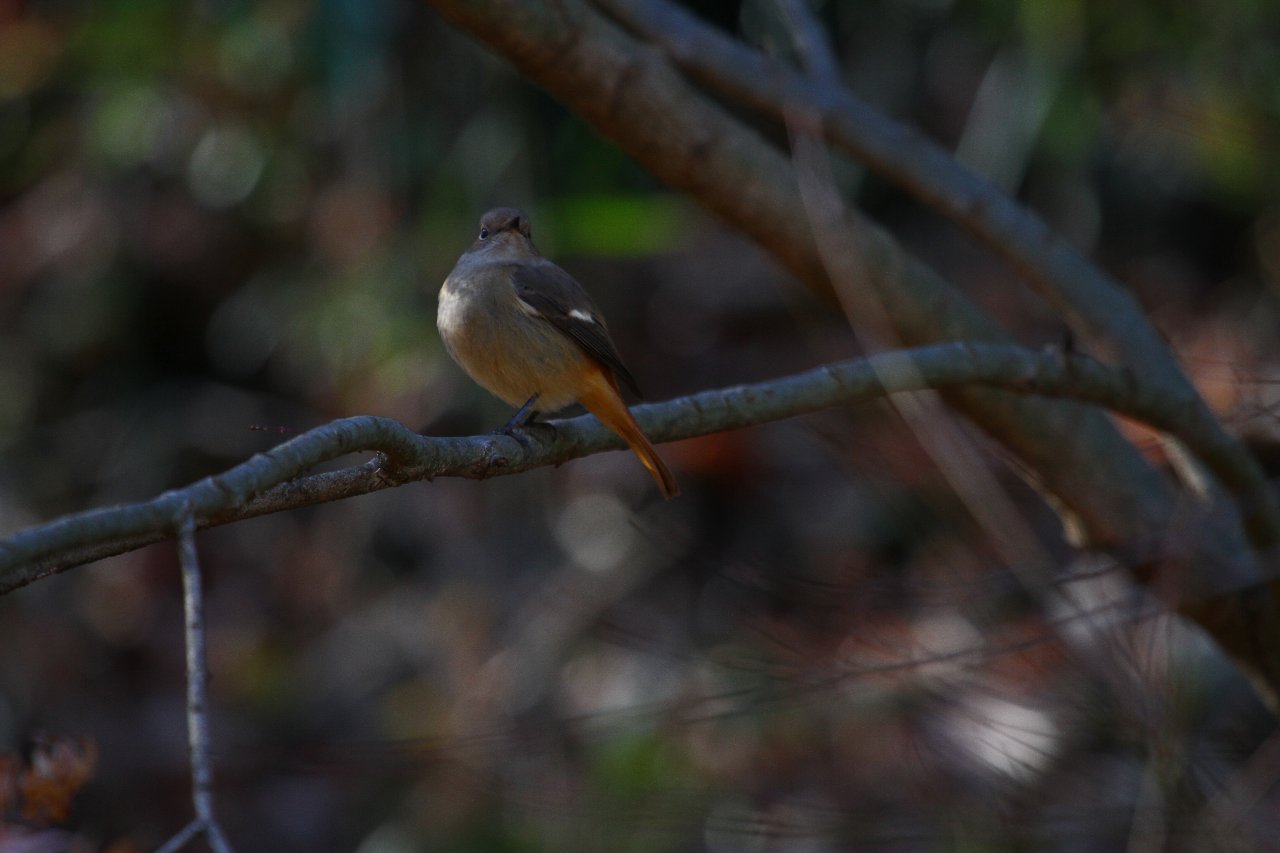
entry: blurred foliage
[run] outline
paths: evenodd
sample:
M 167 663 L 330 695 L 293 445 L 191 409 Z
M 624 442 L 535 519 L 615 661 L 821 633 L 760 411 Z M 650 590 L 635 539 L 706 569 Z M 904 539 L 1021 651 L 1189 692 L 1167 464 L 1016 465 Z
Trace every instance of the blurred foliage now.
M 205 533 L 220 808 L 238 850 L 903 850 L 1130 849 L 1218 824 L 1212 808 L 1270 726 L 1233 670 L 1116 573 L 1101 572 L 1077 600 L 1107 615 L 1044 611 L 1019 583 L 891 410 L 877 405 L 665 448 L 687 496 L 660 507 L 642 470 L 622 453 L 486 483 L 436 482 Z M 409 0 L 0 0 L 0 520 L 6 532 L 77 509 L 148 497 L 235 464 L 279 439 L 249 425 L 304 429 L 334 417 L 375 412 L 439 434 L 484 431 L 508 415 L 446 360 L 434 330 L 434 294 L 487 207 L 514 203 L 530 210 L 539 246 L 580 278 L 601 302 L 625 358 L 652 398 L 775 375 L 857 351 L 847 324 L 807 298 L 760 252 L 666 190 L 512 70 Z M 1280 284 L 1280 7 L 1269 0 L 1105 3 L 1100 0 L 832 0 L 818 5 L 857 93 L 935 137 L 1020 197 L 1137 291 L 1215 405 L 1267 450 L 1275 445 L 1276 284 Z M 51 579 L 0 599 L 0 748 L 13 750 L 42 728 L 90 739 L 99 762 L 67 825 L 84 849 L 149 850 L 189 819 L 182 707 L 181 609 L 173 549 L 161 545 Z M 1062 326 L 1005 268 L 874 177 L 843 168 L 851 195 L 1027 342 L 1059 341 Z M 771 3 L 697 0 L 701 15 L 787 56 L 790 42 Z M 1257 802 L 1224 830 L 1248 840 L 1275 836 L 1275 773 L 1266 767 Z M 1024 523 L 1064 565 L 1068 559 L 1050 512 L 1006 472 Z

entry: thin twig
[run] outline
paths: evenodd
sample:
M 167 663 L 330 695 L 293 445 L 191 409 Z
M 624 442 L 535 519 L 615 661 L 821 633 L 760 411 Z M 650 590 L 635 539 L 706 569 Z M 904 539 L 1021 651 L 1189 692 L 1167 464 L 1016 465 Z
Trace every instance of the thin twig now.
M 841 86 L 840 63 L 824 29 L 806 0 L 776 0 L 783 19 L 788 25 L 794 46 L 804 62 L 809 77 L 825 86 Z
M 203 832 L 205 827 L 199 819 L 193 819 L 180 831 L 169 839 L 160 847 L 156 849 L 155 853 L 176 853 Z
M 205 623 L 203 612 L 202 580 L 195 541 L 196 523 L 194 515 L 187 512 L 182 514 L 178 527 L 178 551 L 183 583 L 187 679 L 187 720 L 189 740 L 189 758 L 192 776 L 192 799 L 196 818 L 163 846 L 158 853 L 174 853 L 201 833 L 205 834 L 210 847 L 216 853 L 232 853 L 215 815 L 213 800 L 207 689 L 208 677 Z

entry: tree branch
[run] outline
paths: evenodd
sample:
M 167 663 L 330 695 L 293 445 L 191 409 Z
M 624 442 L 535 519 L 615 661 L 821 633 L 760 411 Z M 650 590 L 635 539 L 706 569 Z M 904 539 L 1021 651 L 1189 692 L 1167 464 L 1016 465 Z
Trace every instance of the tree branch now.
M 189 749 L 189 762 L 192 774 L 192 796 L 195 818 L 156 852 L 175 853 L 201 833 L 205 835 L 210 848 L 216 853 L 231 853 L 231 848 L 214 813 L 212 764 L 207 691 L 208 677 L 202 579 L 195 539 L 196 524 L 191 514 L 184 514 L 177 526 L 179 561 L 182 573 L 184 606 L 187 683 L 187 718 Z
M 789 112 L 802 111 L 817 115 L 825 139 L 949 218 L 1014 264 L 1080 335 L 1118 354 L 1145 377 L 1198 399 L 1165 344 L 1129 292 L 1093 264 L 1039 218 L 986 179 L 966 169 L 950 153 L 914 129 L 894 121 L 849 91 L 827 72 L 804 76 L 702 21 L 670 0 L 591 0 L 636 33 L 661 47 L 687 74 L 709 89 L 783 123 Z M 808 31 L 809 42 L 818 36 Z
M 554 422 L 555 437 L 526 446 L 507 436 L 437 437 L 419 436 L 394 420 L 365 416 L 336 421 L 298 436 L 227 471 L 147 501 L 75 514 L 19 533 L 0 543 L 0 593 L 16 589 L 48 574 L 171 536 L 174 520 L 188 510 L 200 528 L 445 476 L 481 479 L 517 473 L 624 446 L 592 416 L 585 416 Z M 1225 440 L 1205 420 L 1187 416 L 1180 397 L 1136 384 L 1129 370 L 1103 365 L 1086 356 L 1035 352 L 1017 346 L 953 343 L 895 352 L 829 365 L 787 377 L 701 393 L 661 403 L 635 407 L 636 418 L 655 441 L 666 442 L 790 418 L 838 405 L 869 400 L 892 393 L 982 385 L 1016 394 L 1068 398 L 1098 404 L 1176 435 L 1190 446 L 1249 512 L 1266 499 L 1267 484 L 1250 457 L 1233 441 Z M 1263 579 L 1235 564 L 1194 581 L 1194 595 L 1257 584 Z M 299 477 L 313 466 L 354 452 L 377 452 L 375 460 L 328 473 Z
M 1158 384 L 1185 397 L 1185 406 L 1206 415 L 1209 410 L 1131 294 L 1037 217 L 991 182 L 965 168 L 950 153 L 914 129 L 894 121 L 851 93 L 829 69 L 834 64 L 828 57 L 807 77 L 714 28 L 669 0 L 591 0 L 631 30 L 660 47 L 694 80 L 727 98 L 783 123 L 796 112 L 810 115 L 823 138 L 955 222 L 1012 264 L 1082 337 L 1103 353 L 1114 353 L 1147 382 Z M 807 46 L 822 58 L 821 32 L 804 3 L 787 3 L 785 7 Z M 1266 512 L 1251 534 L 1264 549 L 1280 542 L 1280 514 Z M 1174 448 L 1169 455 L 1188 483 L 1201 487 L 1201 479 Z

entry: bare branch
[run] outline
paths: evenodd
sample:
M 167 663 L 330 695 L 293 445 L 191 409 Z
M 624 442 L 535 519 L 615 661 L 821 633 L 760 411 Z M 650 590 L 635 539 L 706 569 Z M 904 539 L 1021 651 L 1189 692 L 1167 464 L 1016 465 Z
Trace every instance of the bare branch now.
M 622 447 L 620 439 L 587 415 L 557 422 L 554 438 L 527 446 L 501 435 L 452 438 L 419 436 L 394 420 L 371 417 L 348 418 L 309 431 L 226 472 L 148 501 L 72 515 L 18 534 L 0 544 L 0 591 L 10 591 L 45 575 L 88 561 L 87 554 L 117 553 L 170 536 L 171 522 L 187 508 L 201 528 L 259 515 L 357 495 L 442 475 L 484 480 Z M 1085 356 L 1034 352 L 1012 345 L 975 345 L 954 343 L 888 353 L 825 366 L 779 379 L 706 392 L 634 409 L 638 420 L 654 441 L 672 441 L 784 419 L 838 405 L 869 400 L 891 393 L 983 385 L 1022 395 L 1065 397 L 1099 404 L 1184 439 L 1252 516 L 1271 503 L 1266 481 L 1249 455 L 1203 420 L 1188 416 L 1180 397 L 1136 384 L 1129 370 L 1105 366 Z M 1261 577 L 1238 563 L 1233 570 L 1215 573 L 1197 582 L 1195 593 L 1259 584 Z M 361 450 L 382 453 L 378 460 L 337 471 L 293 479 L 315 464 Z
M 179 560 L 182 573 L 184 609 L 187 680 L 187 718 L 189 745 L 189 762 L 192 774 L 192 796 L 195 818 L 160 848 L 156 853 L 176 853 L 203 832 L 213 853 L 231 853 L 231 849 L 215 816 L 213 802 L 207 691 L 208 677 L 202 579 L 195 540 L 196 525 L 194 517 L 188 512 L 182 512 L 177 527 Z
M 963 167 L 950 153 L 914 129 L 892 120 L 841 86 L 829 70 L 804 76 L 712 27 L 669 0 L 591 0 L 634 31 L 663 48 L 682 69 L 711 90 L 782 121 L 789 110 L 804 110 L 819 116 L 826 139 L 956 222 L 1013 263 L 1084 337 L 1101 342 L 1156 381 L 1189 390 L 1176 362 L 1132 296 L 1032 213 L 988 181 Z M 814 22 L 801 18 L 806 44 L 815 45 Z
M 155 853 L 176 853 L 181 850 L 189 843 L 197 838 L 204 830 L 203 824 L 197 819 L 193 819 L 177 833 L 156 850 Z
M 1132 295 L 1031 212 L 986 179 L 966 169 L 949 152 L 909 126 L 897 123 L 851 93 L 831 70 L 833 60 L 825 53 L 819 26 L 802 2 L 783 2 L 815 67 L 806 77 L 707 24 L 669 0 L 591 0 L 635 32 L 661 46 L 684 71 L 711 90 L 780 121 L 798 110 L 812 115 L 825 139 L 956 222 L 1015 266 L 1046 300 L 1055 306 L 1074 330 L 1105 353 L 1114 353 L 1148 382 L 1157 383 L 1185 396 L 1188 408 L 1206 408 L 1173 356 Z M 1198 487 L 1202 480 L 1175 449 L 1169 454 L 1188 483 Z

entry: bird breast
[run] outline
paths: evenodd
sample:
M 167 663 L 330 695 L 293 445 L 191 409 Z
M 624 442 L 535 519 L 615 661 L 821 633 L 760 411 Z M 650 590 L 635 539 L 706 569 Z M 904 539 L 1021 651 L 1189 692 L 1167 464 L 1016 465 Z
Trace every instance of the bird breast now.
M 538 395 L 538 410 L 553 411 L 574 402 L 585 356 L 575 343 L 517 298 L 506 264 L 460 264 L 446 280 L 440 292 L 437 324 L 442 338 L 451 356 L 478 384 L 512 406 L 521 406 L 531 397 Z

